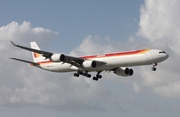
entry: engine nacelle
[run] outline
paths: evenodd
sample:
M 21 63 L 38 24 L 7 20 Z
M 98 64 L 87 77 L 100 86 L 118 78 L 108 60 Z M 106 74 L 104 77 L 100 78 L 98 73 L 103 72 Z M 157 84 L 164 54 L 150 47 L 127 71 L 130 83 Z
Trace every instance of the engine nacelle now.
M 94 61 L 89 60 L 85 60 L 82 64 L 83 68 L 95 68 L 96 66 L 96 62 Z
M 132 76 L 133 74 L 133 70 L 128 68 L 117 68 L 115 71 L 114 69 L 114 73 L 121 76 Z
M 65 55 L 63 54 L 53 54 L 50 59 L 51 60 L 54 62 L 61 62 L 65 60 Z

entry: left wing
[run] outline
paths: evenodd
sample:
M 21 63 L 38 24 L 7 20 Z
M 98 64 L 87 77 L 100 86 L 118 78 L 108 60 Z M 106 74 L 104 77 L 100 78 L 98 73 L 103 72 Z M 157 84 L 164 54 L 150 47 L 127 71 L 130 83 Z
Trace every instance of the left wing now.
M 11 59 L 23 62 L 28 63 L 31 65 L 36 66 L 40 64 L 36 63 L 24 60 L 15 58 L 9 58 Z

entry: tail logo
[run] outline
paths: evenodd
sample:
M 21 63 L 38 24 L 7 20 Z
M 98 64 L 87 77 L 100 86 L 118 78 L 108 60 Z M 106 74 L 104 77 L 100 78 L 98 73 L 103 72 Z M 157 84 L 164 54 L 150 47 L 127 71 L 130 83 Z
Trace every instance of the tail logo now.
M 40 54 L 38 53 L 34 53 L 34 58 L 36 58 L 40 57 Z

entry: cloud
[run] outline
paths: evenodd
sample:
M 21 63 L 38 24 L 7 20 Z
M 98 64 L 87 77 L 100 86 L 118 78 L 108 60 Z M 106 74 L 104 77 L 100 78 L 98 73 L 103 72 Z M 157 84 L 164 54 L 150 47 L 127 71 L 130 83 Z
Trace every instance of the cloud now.
M 69 53 L 72 55 L 85 55 L 98 54 L 102 53 L 115 52 L 120 50 L 124 51 L 122 50 L 128 50 L 127 46 L 126 45 L 126 44 L 119 42 L 113 42 L 110 37 L 101 38 L 97 36 L 94 36 L 90 35 L 86 37 L 85 37 L 82 42 L 79 46 L 80 47 L 78 47 L 74 49 Z
M 145 0 L 145 4 L 141 6 L 140 13 L 141 13 L 140 18 L 139 26 L 140 26 L 139 30 L 137 34 L 140 36 L 145 38 L 152 42 L 155 41 L 157 41 L 159 39 L 169 39 L 167 43 L 169 43 L 169 47 L 177 54 L 179 54 L 179 52 L 177 50 L 179 49 L 180 39 L 180 33 L 179 35 L 180 28 L 180 24 L 178 23 L 180 19 L 180 16 L 178 12 L 180 9 L 180 2 L 177 0 L 159 0 L 153 1 Z
M 139 29 L 137 33 L 137 36 L 142 37 L 148 40 L 148 45 L 146 42 L 146 45 L 157 48 L 165 50 L 170 56 L 161 66 L 161 64 L 157 66 L 158 68 L 158 72 L 156 74 L 145 71 L 143 67 L 142 67 L 140 83 L 141 86 L 149 86 L 152 92 L 169 98 L 173 98 L 180 99 L 179 95 L 175 94 L 180 91 L 179 87 L 178 86 L 179 82 L 179 78 L 180 72 L 179 74 L 180 65 L 179 61 L 180 57 L 179 48 L 180 50 L 180 33 L 179 35 L 180 28 L 179 19 L 180 21 L 180 16 L 178 12 L 180 9 L 180 1 L 176 0 L 159 0 L 153 1 L 145 0 L 145 2 L 143 6 L 142 4 L 140 11 L 141 15 L 140 16 Z
M 153 1 L 145 0 L 145 4 L 141 6 L 140 13 L 141 13 L 140 18 L 139 26 L 141 27 L 139 30 L 138 34 L 143 37 L 148 39 L 152 41 L 166 37 L 176 37 L 176 38 L 180 36 L 179 33 L 178 34 L 180 24 L 177 24 L 178 20 L 179 22 L 180 17 L 178 14 L 177 16 L 179 9 L 180 11 L 179 5 L 180 5 L 179 1 L 174 2 L 173 0 L 161 0 Z M 152 34 L 153 32 L 153 36 Z
M 28 83 L 32 83 L 31 79 L 29 82 L 24 82 L 24 79 L 29 78 L 30 78 L 33 73 L 33 71 L 26 69 L 30 66 L 17 63 L 9 59 L 11 57 L 18 57 L 25 58 L 29 59 L 30 55 L 31 55 L 30 52 L 23 51 L 18 49 L 16 49 L 10 44 L 10 40 L 17 42 L 19 42 L 24 45 L 25 45 L 31 41 L 37 40 L 36 41 L 40 42 L 40 44 L 46 43 L 58 33 L 54 32 L 53 32 L 47 29 L 42 28 L 38 27 L 36 28 L 32 28 L 30 22 L 24 22 L 20 25 L 16 22 L 12 21 L 14 22 L 12 22 L 5 26 L 0 27 L 0 57 L 1 55 L 0 72 L 1 75 L 0 80 L 1 80 L 0 87 L 0 105 L 5 105 L 11 103 L 11 104 L 16 103 L 18 103 L 31 102 L 30 97 L 32 97 L 36 93 L 31 90 L 33 89 L 28 89 Z M 27 98 L 23 97 L 27 96 Z
M 66 74 L 51 73 L 51 72 L 41 70 L 37 68 L 32 67 L 27 64 L 14 61 L 10 60 L 9 57 L 16 57 L 32 61 L 31 60 L 31 52 L 26 51 L 18 48 L 13 47 L 10 43 L 10 40 L 14 41 L 19 44 L 23 45 L 28 46 L 27 44 L 31 41 L 36 41 L 40 45 L 48 45 L 52 38 L 58 34 L 50 30 L 39 27 L 35 28 L 31 27 L 31 23 L 26 21 L 21 24 L 13 21 L 7 25 L 0 27 L 0 57 L 1 55 L 0 72 L 0 106 L 20 107 L 25 106 L 31 106 L 35 105 L 60 110 L 78 110 L 76 111 L 83 110 L 96 110 L 100 111 L 105 109 L 98 103 L 104 100 L 107 100 L 111 98 L 111 91 L 106 88 L 105 86 L 98 82 L 98 84 L 91 79 L 79 78 L 75 78 L 70 74 L 66 73 Z M 96 44 L 91 40 L 87 40 L 85 39 L 82 46 L 88 43 L 91 45 Z M 84 54 L 82 50 L 79 50 L 81 54 Z

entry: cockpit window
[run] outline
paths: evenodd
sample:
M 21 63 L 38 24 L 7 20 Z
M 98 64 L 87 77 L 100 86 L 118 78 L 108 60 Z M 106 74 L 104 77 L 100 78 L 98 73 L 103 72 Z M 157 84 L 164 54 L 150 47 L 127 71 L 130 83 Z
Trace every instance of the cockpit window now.
M 165 51 L 161 51 L 158 53 L 165 53 Z

